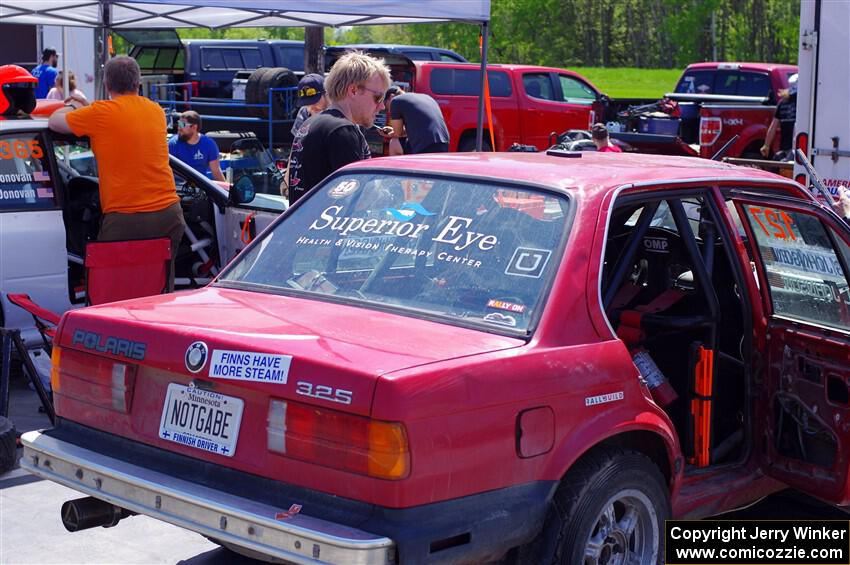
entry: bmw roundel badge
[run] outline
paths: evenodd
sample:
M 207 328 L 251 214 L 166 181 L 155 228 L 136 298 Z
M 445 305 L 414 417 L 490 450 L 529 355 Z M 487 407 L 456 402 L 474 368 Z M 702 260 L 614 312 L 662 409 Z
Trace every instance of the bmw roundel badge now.
M 208 355 L 208 347 L 203 341 L 196 341 L 189 346 L 185 355 L 185 365 L 188 370 L 193 373 L 197 373 L 202 370 L 206 363 Z

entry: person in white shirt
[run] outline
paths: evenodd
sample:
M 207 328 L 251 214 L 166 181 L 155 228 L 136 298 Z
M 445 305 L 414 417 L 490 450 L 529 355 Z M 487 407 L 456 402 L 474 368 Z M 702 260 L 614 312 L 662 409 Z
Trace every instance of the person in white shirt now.
M 69 97 L 64 94 L 63 73 L 61 70 L 57 76 L 54 87 L 51 88 L 46 97 L 47 99 L 60 100 L 64 100 Z M 83 92 L 77 89 L 75 76 L 73 72 L 69 71 L 68 79 L 69 81 L 69 89 L 71 93 L 71 96 L 87 101 L 87 99 Z

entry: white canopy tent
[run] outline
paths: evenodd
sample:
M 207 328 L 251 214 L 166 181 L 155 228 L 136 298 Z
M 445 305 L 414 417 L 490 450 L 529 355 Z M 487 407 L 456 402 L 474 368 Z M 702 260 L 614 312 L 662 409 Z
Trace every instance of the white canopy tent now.
M 376 25 L 439 22 L 465 22 L 482 26 L 483 41 L 477 145 L 481 149 L 484 107 L 483 99 L 491 0 L 197 0 L 4 0 L 0 6 L 0 23 L 93 27 L 101 31 L 101 41 L 98 49 L 101 62 L 105 57 L 105 36 L 109 29 L 205 27 L 211 29 L 231 27 L 279 27 Z

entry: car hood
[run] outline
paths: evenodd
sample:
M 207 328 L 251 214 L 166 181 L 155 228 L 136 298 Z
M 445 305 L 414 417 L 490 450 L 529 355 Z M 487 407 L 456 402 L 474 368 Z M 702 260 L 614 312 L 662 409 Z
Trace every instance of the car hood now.
M 361 307 L 286 296 L 209 287 L 201 290 L 177 293 L 80 309 L 66 314 L 60 340 L 60 345 L 119 359 L 131 357 L 128 352 L 137 352 L 135 361 L 141 365 L 183 375 L 185 379 L 203 377 L 215 381 L 209 360 L 197 373 L 190 372 L 187 352 L 194 342 L 204 342 L 212 360 L 216 351 L 242 352 L 292 356 L 286 383 L 243 382 L 241 386 L 262 390 L 278 396 L 296 398 L 293 385 L 300 380 L 353 391 L 355 399 L 349 409 L 368 415 L 376 382 L 384 374 L 440 361 L 524 345 L 522 340 Z

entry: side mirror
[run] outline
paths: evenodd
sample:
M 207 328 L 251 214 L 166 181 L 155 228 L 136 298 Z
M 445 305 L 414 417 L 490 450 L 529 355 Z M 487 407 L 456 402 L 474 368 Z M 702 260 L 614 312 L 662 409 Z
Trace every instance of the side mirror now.
M 249 176 L 246 175 L 239 178 L 229 191 L 229 196 L 232 203 L 237 204 L 246 204 L 252 202 L 255 197 L 255 190 L 253 182 Z

